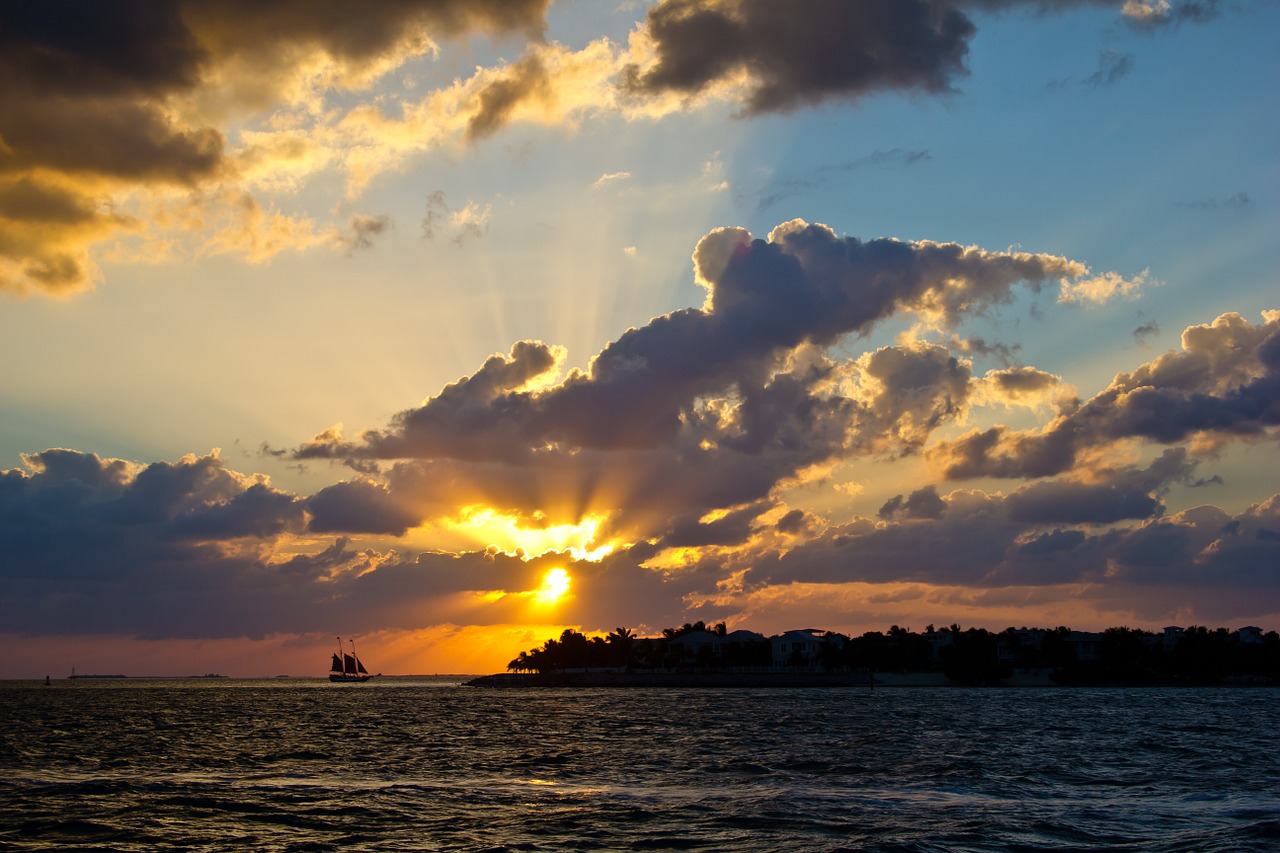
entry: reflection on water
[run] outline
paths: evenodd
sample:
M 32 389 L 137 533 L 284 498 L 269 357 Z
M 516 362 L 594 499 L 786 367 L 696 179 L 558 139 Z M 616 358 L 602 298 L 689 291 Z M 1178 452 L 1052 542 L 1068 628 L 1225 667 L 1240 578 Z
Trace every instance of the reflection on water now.
M 0 849 L 553 850 L 1041 850 L 1260 851 L 1280 848 L 1279 691 L 1275 689 L 969 689 L 476 690 L 449 679 L 386 679 L 354 687 L 302 679 L 0 683 Z

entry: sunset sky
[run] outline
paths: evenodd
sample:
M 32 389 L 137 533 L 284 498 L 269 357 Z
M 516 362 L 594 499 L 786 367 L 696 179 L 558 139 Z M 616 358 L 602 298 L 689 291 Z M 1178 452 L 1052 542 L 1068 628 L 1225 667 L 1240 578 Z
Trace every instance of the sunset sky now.
M 0 5 L 0 678 L 101 671 L 137 674 L 323 675 L 336 636 L 353 637 L 374 672 L 490 672 L 564 629 L 649 633 L 698 619 L 771 633 L 805 626 L 859 633 L 891 626 L 1280 627 L 1280 50 L 1280 4 L 1269 0 L 519 0 L 42 2 Z

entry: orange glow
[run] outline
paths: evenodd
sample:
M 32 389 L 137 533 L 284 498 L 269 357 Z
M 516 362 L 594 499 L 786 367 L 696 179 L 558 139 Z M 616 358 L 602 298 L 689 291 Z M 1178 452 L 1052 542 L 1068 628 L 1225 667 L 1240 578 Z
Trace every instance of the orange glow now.
M 459 516 L 447 522 L 449 527 L 473 540 L 476 544 L 484 547 L 493 546 L 509 554 L 522 553 L 527 559 L 551 552 L 560 553 L 569 552 L 575 560 L 599 561 L 613 551 L 615 546 L 611 543 L 601 544 L 593 541 L 603 518 L 589 515 L 575 524 L 548 524 L 534 527 L 528 526 L 525 519 L 487 507 L 474 505 L 463 508 Z M 536 515 L 534 521 L 540 520 Z
M 547 573 L 540 588 L 535 593 L 535 600 L 541 604 L 554 604 L 568 593 L 571 585 L 571 577 L 564 568 L 554 568 Z

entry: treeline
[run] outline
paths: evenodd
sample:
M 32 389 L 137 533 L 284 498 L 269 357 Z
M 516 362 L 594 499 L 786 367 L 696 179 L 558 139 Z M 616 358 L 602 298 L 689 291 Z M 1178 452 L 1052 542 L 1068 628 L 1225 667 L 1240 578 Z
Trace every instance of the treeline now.
M 894 625 L 888 632 L 870 631 L 854 638 L 833 632 L 816 634 L 808 648 L 777 654 L 770 638 L 697 645 L 695 654 L 676 640 L 702 630 L 723 639 L 727 634 L 724 622 L 709 627 L 698 622 L 663 630 L 662 636 L 639 638 L 628 628 L 618 628 L 604 636 L 588 636 L 570 629 L 533 650 L 521 652 L 507 667 L 509 671 L 549 673 L 573 670 L 678 671 L 805 670 L 819 672 L 941 673 L 961 684 L 999 684 L 1019 672 L 1041 672 L 1060 684 L 1163 684 L 1280 683 L 1280 634 L 1197 627 L 1160 634 L 1122 626 L 1098 633 L 1078 632 L 1065 627 L 1050 629 L 1009 628 L 1001 632 L 953 626 L 919 633 Z
M 679 628 L 666 628 L 658 638 L 638 638 L 631 629 L 620 627 L 604 636 L 588 636 L 571 629 L 564 630 L 559 639 L 549 639 L 539 648 L 522 652 L 506 666 L 510 672 L 551 672 L 588 669 L 653 670 L 675 670 L 689 667 L 740 668 L 768 668 L 772 662 L 771 644 L 767 639 L 730 644 L 714 659 L 704 654 L 701 660 L 687 661 L 673 651 L 671 641 L 692 633 L 706 631 L 721 638 L 727 635 L 726 625 L 722 622 L 709 627 L 699 621 L 685 624 Z
M 1259 636 L 1256 642 L 1244 642 L 1238 632 L 1197 626 L 1184 630 L 1173 643 L 1165 644 L 1162 637 L 1138 630 L 1121 627 L 1104 630 L 1098 644 L 1097 657 L 1091 660 L 1067 658 L 1053 662 L 1053 678 L 1060 684 L 1214 684 L 1226 682 L 1280 683 L 1280 636 L 1274 630 Z

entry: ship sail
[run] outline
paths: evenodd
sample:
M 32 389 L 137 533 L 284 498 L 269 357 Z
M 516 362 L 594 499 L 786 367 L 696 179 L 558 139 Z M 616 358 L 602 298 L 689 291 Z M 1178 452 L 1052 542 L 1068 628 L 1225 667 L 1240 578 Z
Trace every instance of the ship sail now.
M 365 682 L 373 677 L 368 671 L 355 653 L 354 641 L 348 641 L 353 649 L 348 653 L 344 650 L 342 639 L 338 637 L 339 650 L 332 654 L 332 660 L 329 680 L 335 682 Z

